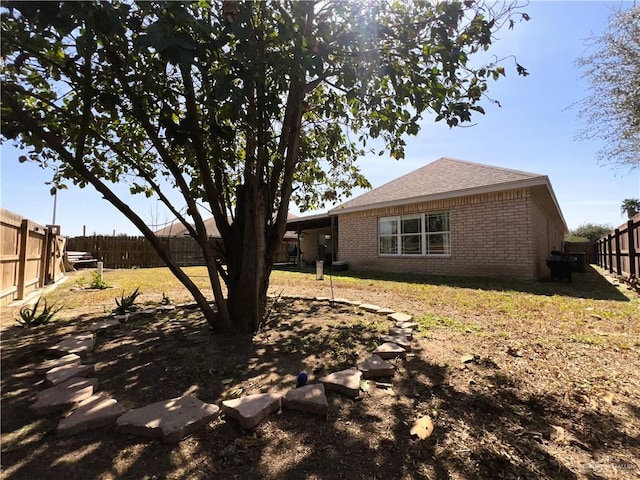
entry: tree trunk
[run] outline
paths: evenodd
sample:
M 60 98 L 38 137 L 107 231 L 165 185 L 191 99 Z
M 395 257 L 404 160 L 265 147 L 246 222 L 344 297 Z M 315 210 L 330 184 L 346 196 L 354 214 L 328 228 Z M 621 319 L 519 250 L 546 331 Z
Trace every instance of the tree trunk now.
M 234 329 L 243 333 L 252 333 L 258 330 L 263 320 L 266 307 L 266 298 L 273 261 L 273 256 L 267 248 L 267 216 L 271 216 L 271 211 L 266 204 L 266 185 L 259 183 L 238 186 L 237 199 L 236 217 L 228 235 L 223 237 L 225 244 L 225 255 L 227 262 L 227 282 L 228 294 L 227 307 Z

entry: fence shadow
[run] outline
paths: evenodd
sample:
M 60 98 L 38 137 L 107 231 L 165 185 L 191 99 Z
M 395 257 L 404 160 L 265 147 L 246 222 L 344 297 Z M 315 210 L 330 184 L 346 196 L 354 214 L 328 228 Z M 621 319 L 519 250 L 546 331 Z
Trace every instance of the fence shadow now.
M 559 282 L 544 278 L 538 281 L 513 279 L 503 279 L 487 277 L 462 277 L 407 273 L 393 273 L 370 271 L 331 271 L 330 267 L 325 267 L 325 276 L 331 276 L 335 279 L 348 278 L 367 280 L 376 280 L 414 284 L 453 287 L 465 289 L 506 292 L 513 291 L 537 295 L 550 296 L 556 295 L 597 300 L 608 300 L 624 302 L 631 301 L 621 291 L 590 265 L 587 265 L 585 272 L 573 272 L 572 277 L 572 282 Z M 280 266 L 276 270 L 296 272 L 315 273 L 315 268 L 300 268 L 288 266 Z

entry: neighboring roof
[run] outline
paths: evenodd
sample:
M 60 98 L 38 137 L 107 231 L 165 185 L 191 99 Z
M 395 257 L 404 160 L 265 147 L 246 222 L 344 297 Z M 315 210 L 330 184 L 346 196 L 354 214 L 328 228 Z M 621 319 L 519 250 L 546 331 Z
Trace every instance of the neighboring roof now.
M 175 222 L 162 229 L 155 232 L 156 236 L 163 237 L 172 237 L 187 236 L 188 234 L 186 227 L 176 220 Z M 208 237 L 220 238 L 221 236 L 213 216 L 204 221 Z M 294 219 L 298 217 L 291 213 L 288 214 L 288 219 Z M 227 220 L 232 221 L 231 216 Z M 286 233 L 284 237 L 289 237 Z
M 329 211 L 331 215 L 424 202 L 492 192 L 502 191 L 525 187 L 546 186 L 557 211 L 561 223 L 566 231 L 566 223 L 563 217 L 547 176 L 543 175 L 448 158 L 444 157 L 368 192 Z
M 326 228 L 331 226 L 332 219 L 328 212 L 323 212 L 325 213 L 290 218 L 287 223 L 287 228 L 290 230 L 297 230 L 295 229 L 303 230 L 321 228 Z

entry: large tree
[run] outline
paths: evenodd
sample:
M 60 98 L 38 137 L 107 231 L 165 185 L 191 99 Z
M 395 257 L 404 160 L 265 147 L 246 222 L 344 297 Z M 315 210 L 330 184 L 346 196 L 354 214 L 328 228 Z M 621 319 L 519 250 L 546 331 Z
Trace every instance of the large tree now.
M 24 160 L 57 165 L 56 186 L 68 178 L 81 187 L 91 184 L 139 229 L 197 301 L 213 329 L 255 331 L 262 320 L 274 254 L 285 231 L 289 201 L 296 200 L 302 209 L 335 199 L 355 186 L 368 185 L 354 163 L 371 138 L 394 158 L 402 158 L 405 134 L 416 134 L 425 113 L 454 126 L 470 121 L 472 112 L 484 113 L 480 103 L 489 81 L 506 74 L 502 65 L 470 60 L 489 48 L 498 29 L 526 17 L 512 5 L 497 6 L 471 0 L 462 2 L 346 1 L 325 0 L 301 2 L 3 2 L 2 136 L 32 148 Z M 157 196 L 201 246 L 215 300 L 215 310 L 127 201 L 112 192 L 113 183 L 128 182 L 132 192 Z M 207 239 L 202 206 L 212 212 L 224 242 L 226 269 L 221 264 Z M 186 206 L 171 204 L 167 188 L 178 190 Z M 518 74 L 527 73 L 516 63 Z
M 585 122 L 585 126 L 580 133 L 580 137 L 603 140 L 603 146 L 597 154 L 599 161 L 629 168 L 640 168 L 640 4 L 635 3 L 626 9 L 615 11 L 610 17 L 608 29 L 603 35 L 591 38 L 592 53 L 579 59 L 577 64 L 584 68 L 584 75 L 590 85 L 589 96 L 580 103 L 580 115 Z

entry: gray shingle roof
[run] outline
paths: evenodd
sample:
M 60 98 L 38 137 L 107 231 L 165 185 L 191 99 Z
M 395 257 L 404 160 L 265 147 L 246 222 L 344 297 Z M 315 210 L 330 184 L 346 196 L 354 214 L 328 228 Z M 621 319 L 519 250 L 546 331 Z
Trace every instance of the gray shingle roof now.
M 517 187 L 521 184 L 543 184 L 547 182 L 547 177 L 542 175 L 448 158 L 441 158 L 429 164 L 372 190 L 333 209 L 331 213 L 338 213 L 350 210 L 362 210 L 382 206 L 404 203 L 415 203 L 433 198 L 449 198 L 483 192 L 506 190 Z

